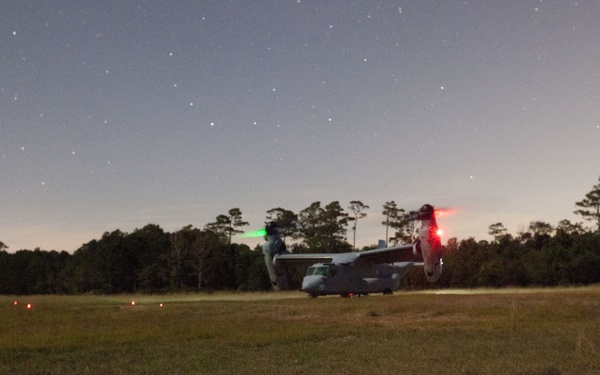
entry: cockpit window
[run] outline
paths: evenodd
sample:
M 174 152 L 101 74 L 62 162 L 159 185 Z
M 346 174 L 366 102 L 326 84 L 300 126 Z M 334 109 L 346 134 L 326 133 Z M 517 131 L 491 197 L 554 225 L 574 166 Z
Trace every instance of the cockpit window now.
M 308 267 L 306 274 L 306 276 L 319 275 L 324 276 L 328 276 L 329 274 L 329 267 L 325 266 L 319 266 L 315 267 Z

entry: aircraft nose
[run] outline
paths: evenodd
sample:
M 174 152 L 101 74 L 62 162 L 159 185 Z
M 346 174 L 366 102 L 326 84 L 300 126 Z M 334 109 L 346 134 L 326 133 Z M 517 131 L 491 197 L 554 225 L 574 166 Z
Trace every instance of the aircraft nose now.
M 303 279 L 302 286 L 301 290 L 305 292 L 310 293 L 318 292 L 320 291 L 320 287 L 324 285 L 324 277 L 322 276 L 305 276 Z

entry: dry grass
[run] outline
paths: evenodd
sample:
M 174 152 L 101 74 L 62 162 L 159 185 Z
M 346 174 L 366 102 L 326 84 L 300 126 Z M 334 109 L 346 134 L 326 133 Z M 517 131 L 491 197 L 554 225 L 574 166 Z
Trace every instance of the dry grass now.
M 600 287 L 566 289 L 519 289 L 400 293 L 393 296 L 374 296 L 351 299 L 332 297 L 312 300 L 299 293 L 271 293 L 147 296 L 36 296 L 19 298 L 20 305 L 12 306 L 13 298 L 0 296 L 0 373 L 46 374 L 228 374 L 232 373 L 249 374 L 399 374 L 517 374 L 521 375 L 600 374 Z M 32 310 L 23 307 L 28 301 L 33 304 Z M 136 306 L 129 304 L 135 298 Z

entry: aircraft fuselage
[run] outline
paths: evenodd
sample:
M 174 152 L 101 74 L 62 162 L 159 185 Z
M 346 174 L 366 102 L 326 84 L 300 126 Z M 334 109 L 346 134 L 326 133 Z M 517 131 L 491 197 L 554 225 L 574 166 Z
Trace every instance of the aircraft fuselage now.
M 343 296 L 367 294 L 372 293 L 391 293 L 399 288 L 400 280 L 408 270 L 415 263 L 411 262 L 400 262 L 389 264 L 381 264 L 369 266 L 362 266 L 318 263 L 313 265 L 307 269 L 307 274 L 304 276 L 301 290 L 313 297 L 324 295 L 338 294 Z

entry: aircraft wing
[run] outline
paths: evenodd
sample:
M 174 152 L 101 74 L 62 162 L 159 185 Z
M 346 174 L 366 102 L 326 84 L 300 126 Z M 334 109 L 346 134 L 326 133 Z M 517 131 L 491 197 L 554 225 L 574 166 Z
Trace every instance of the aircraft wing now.
M 404 245 L 382 249 L 378 249 L 359 252 L 340 253 L 304 254 L 293 254 L 287 253 L 276 255 L 273 259 L 273 264 L 276 265 L 300 267 L 314 265 L 312 264 L 320 263 L 353 264 L 351 263 L 374 264 L 404 262 L 422 262 L 422 257 L 413 253 L 413 245 Z
M 331 263 L 335 254 L 308 254 L 280 254 L 275 256 L 273 262 L 275 265 L 292 266 L 297 267 L 308 266 L 312 265 L 316 263 Z
M 357 255 L 356 263 L 370 263 L 377 264 L 384 263 L 407 262 L 422 262 L 422 256 L 414 254 L 414 245 L 404 245 L 387 248 L 371 250 L 356 253 Z

